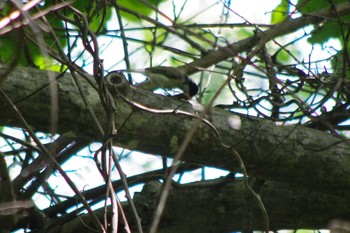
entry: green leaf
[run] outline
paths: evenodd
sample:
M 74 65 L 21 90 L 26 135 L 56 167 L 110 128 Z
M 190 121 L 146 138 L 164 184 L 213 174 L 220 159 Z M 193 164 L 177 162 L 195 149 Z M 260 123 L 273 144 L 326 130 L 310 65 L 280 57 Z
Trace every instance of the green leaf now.
M 98 1 L 97 1 L 78 0 L 74 1 L 73 6 L 83 12 L 86 17 L 87 17 L 89 25 L 89 28 L 94 32 L 95 32 L 101 28 L 106 28 L 106 26 L 107 22 L 111 19 L 113 10 L 110 6 L 104 6 L 98 3 Z M 103 9 L 105 9 L 105 12 L 103 12 Z M 72 17 L 72 15 L 69 16 Z
M 55 63 L 55 61 L 51 58 L 50 57 L 36 56 L 34 62 L 37 67 L 42 70 L 48 70 L 56 72 L 60 72 L 66 67 L 59 64 Z
M 295 54 L 293 55 L 298 56 L 302 53 L 301 52 L 300 50 L 295 48 L 295 46 L 291 46 L 288 50 L 289 51 L 283 50 L 279 51 L 279 53 L 277 55 L 277 59 L 279 62 L 286 63 L 291 62 L 292 58 L 291 58 L 290 54 Z
M 110 19 L 111 19 L 112 15 L 112 8 L 110 7 L 106 7 L 106 13 L 104 16 L 103 13 L 97 14 L 96 17 L 93 18 L 89 24 L 90 29 L 94 32 L 96 32 L 101 26 L 102 23 L 103 28 L 107 28 L 107 24 Z
M 149 30 L 145 30 L 144 33 L 145 41 L 150 42 L 152 43 L 150 44 L 146 43 L 145 46 L 146 51 L 150 53 L 151 52 L 153 52 L 155 45 L 159 45 L 159 44 L 163 43 L 166 38 L 167 34 L 166 30 L 162 29 L 163 28 L 158 28 L 156 32 L 157 33 L 154 33 Z M 155 37 L 157 38 L 154 38 Z
M 300 229 L 295 232 L 300 233 L 314 233 L 317 231 L 314 230 Z
M 14 59 L 18 59 L 18 64 L 24 66 L 36 66 L 40 67 L 43 62 L 43 58 L 40 50 L 37 44 L 33 43 L 29 39 L 25 40 L 24 37 L 24 30 L 28 35 L 32 35 L 32 38 L 37 39 L 39 36 L 43 39 L 48 47 L 56 48 L 54 39 L 50 36 L 46 36 L 44 32 L 38 33 L 35 36 L 33 33 L 30 26 L 25 25 L 18 28 L 12 28 L 9 32 L 5 34 L 0 36 L 0 63 L 10 63 Z M 67 43 L 65 32 L 62 22 L 58 20 L 56 15 L 51 13 L 46 15 L 48 22 L 56 34 L 62 47 L 65 47 Z M 0 11 L 0 15 L 6 16 L 10 13 L 6 11 L 4 9 Z M 49 2 L 51 1 L 47 1 L 44 6 L 38 6 L 44 9 L 50 7 Z
M 281 22 L 287 17 L 288 17 L 289 9 L 290 9 L 290 5 L 288 0 L 281 0 L 280 4 L 276 7 L 271 16 L 271 23 L 273 24 L 277 24 Z
M 10 35 L 10 33 L 9 33 L 2 37 L 0 37 L 0 62 L 2 63 L 6 63 L 10 62 L 11 58 L 14 56 L 15 56 L 14 51 L 16 51 L 16 46 L 18 46 L 18 45 L 15 40 L 12 39 Z
M 136 12 L 138 14 L 148 16 L 154 11 L 153 9 L 147 6 L 140 1 L 138 0 L 119 0 L 118 3 L 119 5 L 129 9 L 132 11 Z M 122 17 L 134 22 L 138 22 L 142 21 L 142 19 L 128 13 L 123 12 L 121 13 Z M 147 2 L 152 5 L 156 6 L 165 1 L 166 0 L 148 0 Z
M 333 76 L 337 78 L 341 77 L 345 77 L 348 79 L 350 79 L 350 70 L 347 62 L 344 63 L 344 51 L 342 50 L 343 51 L 339 51 L 336 55 L 332 57 L 331 63 L 333 70 Z
M 302 13 L 311 13 L 318 10 L 323 9 L 330 6 L 328 0 L 315 0 L 313 1 L 309 1 L 299 9 Z M 298 3 L 299 4 L 305 1 L 306 0 L 299 0 Z
M 350 15 L 340 16 L 337 21 L 330 21 L 326 20 L 320 25 L 315 27 L 311 33 L 311 37 L 307 38 L 309 43 L 315 43 L 322 44 L 326 42 L 330 38 L 338 38 L 342 42 L 342 27 L 347 29 L 346 23 L 350 23 Z M 318 0 L 316 1 L 309 1 L 299 9 L 302 14 L 308 15 L 312 15 L 313 13 L 322 9 L 326 10 L 332 8 L 336 5 L 342 3 L 347 2 L 347 0 L 333 0 L 331 5 L 329 0 Z M 338 22 L 342 22 L 344 24 L 343 26 Z
M 310 43 L 313 44 L 315 43 L 322 44 L 331 38 L 339 38 L 340 40 L 341 34 L 341 30 L 340 26 L 338 22 L 327 22 L 322 26 L 316 27 L 312 32 L 310 37 L 306 40 Z

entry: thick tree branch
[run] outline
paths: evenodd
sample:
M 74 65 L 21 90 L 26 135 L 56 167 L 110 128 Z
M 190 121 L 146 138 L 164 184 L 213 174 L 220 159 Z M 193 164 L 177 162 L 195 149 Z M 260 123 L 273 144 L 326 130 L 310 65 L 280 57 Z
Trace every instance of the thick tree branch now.
M 203 187 L 191 188 L 185 185 L 180 189 L 173 188 L 169 197 L 159 230 L 160 233 L 163 232 L 223 232 L 242 231 L 242 229 L 259 230 L 263 230 L 264 226 L 263 217 L 255 199 L 251 197 L 240 180 L 228 182 L 220 186 L 205 185 L 206 182 L 199 182 L 191 185 L 199 185 Z M 344 191 L 344 197 L 339 197 L 332 195 L 314 192 L 274 182 L 266 182 L 261 189 L 260 194 L 269 214 L 271 230 L 290 229 L 325 229 L 330 221 L 334 219 L 341 219 L 346 218 L 349 214 L 349 204 Z M 146 184 L 141 192 L 134 196 L 134 200 L 140 214 L 144 230 L 150 224 L 161 188 L 161 184 L 155 180 Z M 93 226 L 90 222 L 88 215 L 83 215 L 63 225 L 61 231 L 64 232 L 93 232 L 93 230 L 89 231 Z M 125 202 L 124 208 L 130 220 L 129 224 L 136 230 L 135 224 L 132 220 L 132 212 Z M 104 214 L 104 208 L 96 211 L 97 215 L 102 219 Z
M 234 147 L 240 154 L 244 161 L 250 176 L 258 177 L 298 185 L 303 185 L 311 189 L 320 189 L 334 192 L 350 186 L 350 157 L 349 142 L 341 140 L 323 132 L 299 126 L 277 126 L 269 121 L 231 113 L 220 109 L 212 109 L 209 115 L 205 116 L 212 124 L 202 122 L 182 160 L 192 163 L 199 164 L 237 171 L 238 167 L 230 150 L 223 147 L 217 135 L 219 133 L 223 142 Z M 169 97 L 160 96 L 134 88 L 127 87 L 119 90 L 131 101 L 148 107 L 148 110 L 141 110 L 125 102 L 121 97 L 115 96 L 116 106 L 116 124 L 118 128 L 115 143 L 126 148 L 171 157 L 175 154 L 185 135 L 191 128 L 194 122 L 198 117 L 190 105 Z M 49 88 L 44 88 L 34 94 L 32 93 L 46 85 L 48 81 L 47 72 L 28 68 L 20 68 L 11 73 L 7 80 L 2 86 L 3 90 L 11 97 L 28 121 L 36 131 L 48 131 L 50 124 L 50 113 Z M 60 134 L 70 131 L 78 136 L 91 138 L 96 141 L 100 140 L 92 121 L 69 74 L 59 79 L 59 117 L 58 126 Z M 85 92 L 91 105 L 100 121 L 104 124 L 105 118 L 96 90 L 90 87 L 87 81 L 81 80 Z M 1 111 L 0 116 L 0 124 L 21 127 L 15 119 L 4 101 L 0 100 Z M 241 119 L 241 129 L 232 129 L 228 122 L 233 115 Z M 119 87 L 109 84 L 111 90 Z

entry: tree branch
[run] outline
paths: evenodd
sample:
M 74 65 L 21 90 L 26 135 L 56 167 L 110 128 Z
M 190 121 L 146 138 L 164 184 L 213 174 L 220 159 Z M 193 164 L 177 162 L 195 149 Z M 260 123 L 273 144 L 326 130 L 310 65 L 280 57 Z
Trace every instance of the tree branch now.
M 232 113 L 219 109 L 214 108 L 208 116 L 202 122 L 182 160 L 192 163 L 216 167 L 235 171 L 239 171 L 238 167 L 230 150 L 223 147 L 217 133 L 221 136 L 222 142 L 235 148 L 240 154 L 248 170 L 248 174 L 252 176 L 304 186 L 310 189 L 317 189 L 329 192 L 334 192 L 350 187 L 350 157 L 349 142 L 341 140 L 321 131 L 300 126 L 276 126 L 270 121 Z M 118 130 L 115 139 L 115 144 L 133 150 L 172 157 L 181 143 L 185 135 L 191 128 L 194 121 L 199 117 L 190 104 L 168 97 L 157 95 L 132 87 L 127 86 L 119 90 L 130 101 L 149 108 L 142 110 L 127 103 L 115 94 L 116 110 L 116 126 Z M 48 81 L 47 72 L 29 68 L 20 68 L 12 72 L 2 86 L 3 90 L 16 102 L 18 107 L 31 125 L 36 131 L 48 132 L 50 124 L 50 113 L 49 88 L 42 88 Z M 89 138 L 98 141 L 102 140 L 96 133 L 93 122 L 81 100 L 80 95 L 68 73 L 58 80 L 59 110 L 58 127 L 61 134 L 69 131 L 73 132 L 76 136 Z M 105 121 L 105 116 L 96 91 L 87 82 L 82 79 L 82 85 L 91 105 L 102 125 Z M 2 100 L 0 100 L 1 111 L 0 116 L 0 124 L 21 127 L 14 117 L 10 114 Z M 232 129 L 229 122 L 232 116 L 239 117 L 242 126 L 238 129 Z M 109 83 L 109 89 L 120 88 L 115 84 Z

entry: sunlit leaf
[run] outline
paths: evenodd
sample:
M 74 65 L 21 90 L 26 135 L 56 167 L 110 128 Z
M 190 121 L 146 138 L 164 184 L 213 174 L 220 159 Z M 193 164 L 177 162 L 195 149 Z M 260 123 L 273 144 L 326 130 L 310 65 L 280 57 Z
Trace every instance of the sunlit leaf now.
M 272 24 L 276 24 L 282 22 L 288 15 L 290 6 L 289 1 L 285 0 L 281 0 L 280 4 L 278 5 L 272 13 L 271 16 L 271 22 Z
M 330 38 L 338 38 L 342 42 L 342 32 L 343 30 L 341 24 L 339 24 L 339 21 L 343 23 L 350 23 L 350 18 L 347 14 L 347 16 L 341 16 L 338 21 L 334 21 L 326 20 L 319 25 L 316 25 L 314 30 L 311 33 L 311 37 L 308 38 L 308 42 L 313 43 L 317 43 L 322 44 Z M 329 0 L 319 0 L 317 1 L 309 1 L 299 9 L 303 14 L 310 15 L 314 12 L 323 9 L 332 9 L 335 5 L 348 1 L 344 0 L 336 0 L 332 1 L 332 5 Z
M 148 30 L 145 31 L 145 40 L 148 42 L 150 42 L 150 44 L 146 44 L 145 47 L 146 51 L 148 52 L 152 52 L 154 49 L 155 45 L 158 45 L 162 43 L 165 39 L 167 35 L 166 31 L 163 29 L 162 28 L 158 28 L 154 33 Z
M 122 0 L 118 1 L 118 4 L 128 9 L 137 13 L 138 14 L 148 16 L 153 12 L 154 12 L 154 9 L 151 8 L 145 5 L 145 4 L 138 0 Z M 127 19 L 131 21 L 137 22 L 141 21 L 141 18 L 134 16 L 134 15 L 123 12 L 122 11 L 122 16 Z M 155 6 L 165 1 L 166 0 L 148 0 L 147 2 L 152 5 Z
M 296 231 L 298 233 L 315 233 L 315 230 L 311 230 L 301 229 Z
M 64 67 L 62 64 L 56 62 L 52 57 L 48 56 L 48 54 L 44 54 L 40 53 L 43 52 L 37 47 L 33 45 L 29 45 L 28 48 L 30 55 L 32 55 L 32 57 L 30 59 L 30 63 L 32 62 L 31 66 L 32 65 L 42 70 L 49 70 L 57 72 L 61 72 Z M 28 61 L 26 60 L 23 65 L 27 65 Z

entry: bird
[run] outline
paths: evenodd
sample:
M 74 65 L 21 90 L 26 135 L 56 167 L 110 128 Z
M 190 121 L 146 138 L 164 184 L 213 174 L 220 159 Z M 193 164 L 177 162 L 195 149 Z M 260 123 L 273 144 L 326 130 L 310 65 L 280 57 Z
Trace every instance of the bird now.
M 155 66 L 144 69 L 142 73 L 149 79 L 145 81 L 134 86 L 145 90 L 152 91 L 160 88 L 163 89 L 173 89 L 178 88 L 182 90 L 184 95 L 188 98 L 190 98 L 194 96 L 198 93 L 199 89 L 198 87 L 187 75 L 177 68 L 173 67 L 163 66 Z

